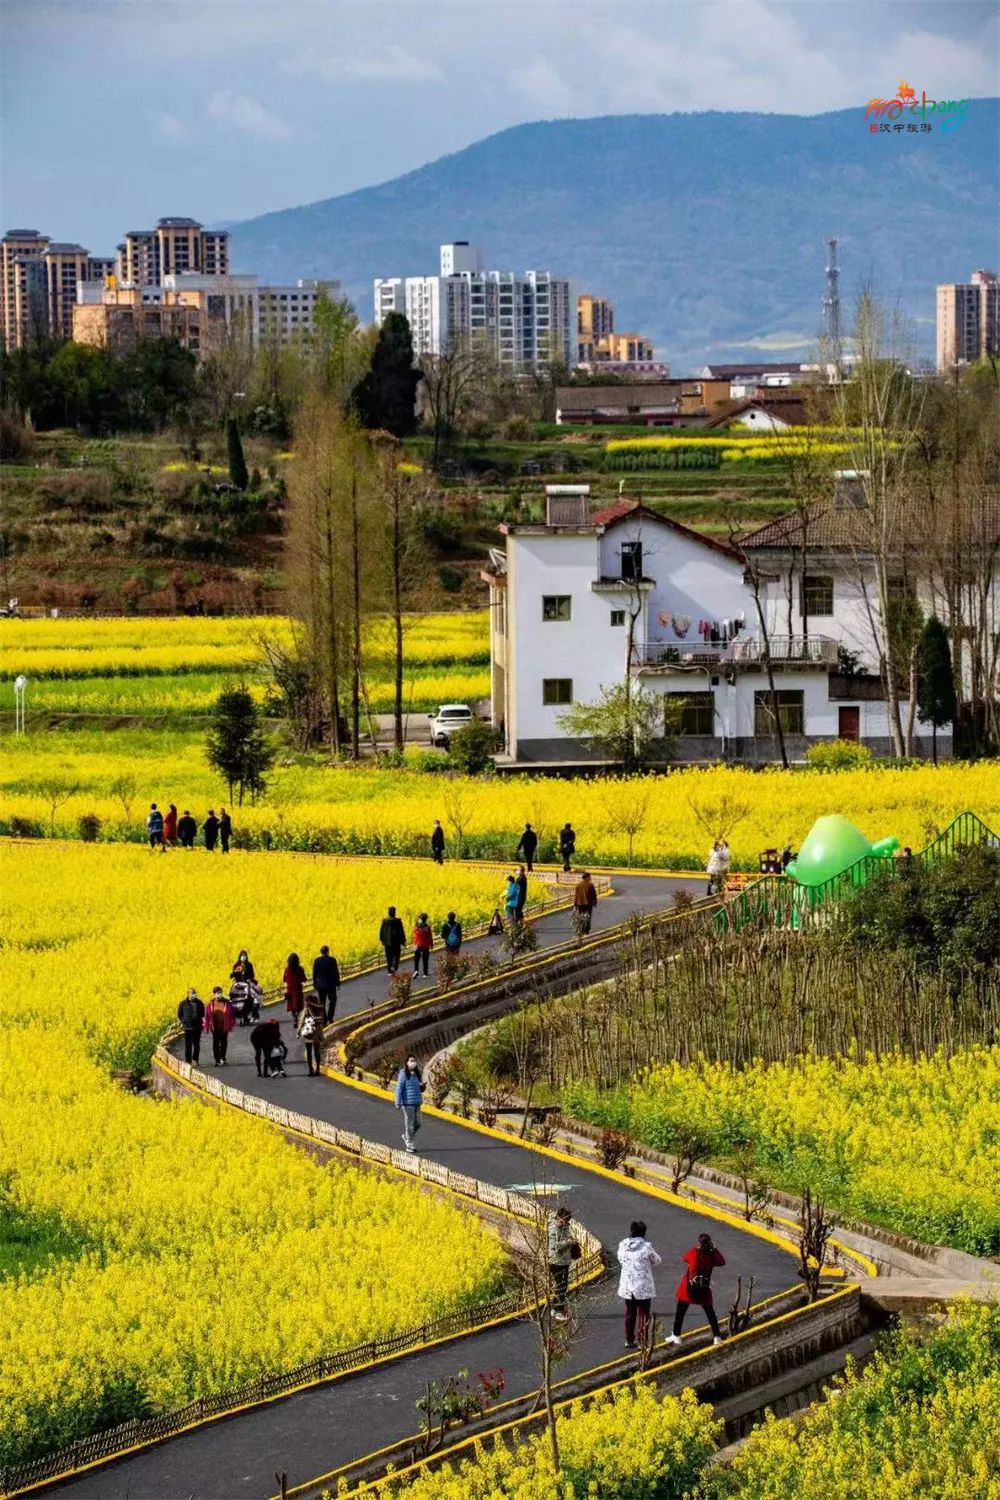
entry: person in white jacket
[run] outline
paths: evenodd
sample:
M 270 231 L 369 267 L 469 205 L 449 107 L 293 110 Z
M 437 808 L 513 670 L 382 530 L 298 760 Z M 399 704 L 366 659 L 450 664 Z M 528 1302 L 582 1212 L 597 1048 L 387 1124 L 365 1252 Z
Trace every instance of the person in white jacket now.
M 661 1264 L 661 1257 L 646 1238 L 646 1224 L 641 1221 L 632 1221 L 629 1236 L 621 1241 L 617 1254 L 621 1269 L 618 1291 L 618 1296 L 624 1300 L 625 1341 L 627 1350 L 636 1350 L 646 1337 L 651 1303 L 656 1294 L 652 1270 Z

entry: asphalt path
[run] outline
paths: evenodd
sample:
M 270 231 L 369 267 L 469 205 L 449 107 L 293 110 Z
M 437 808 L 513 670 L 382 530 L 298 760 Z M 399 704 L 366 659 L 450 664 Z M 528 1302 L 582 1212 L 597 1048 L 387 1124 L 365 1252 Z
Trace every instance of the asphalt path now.
M 473 1372 L 503 1368 L 506 1399 L 535 1389 L 539 1381 L 537 1331 L 524 1319 L 400 1358 L 181 1435 L 50 1489 L 47 1493 L 113 1500 L 225 1500 L 274 1494 L 276 1470 L 286 1472 L 290 1488 L 418 1431 L 420 1417 L 414 1404 L 429 1380 L 443 1381 L 464 1367 Z M 455 1170 L 506 1188 L 535 1183 L 556 1194 L 600 1240 L 611 1263 L 632 1219 L 646 1220 L 649 1237 L 662 1256 L 655 1310 L 669 1321 L 683 1253 L 707 1227 L 727 1258 L 714 1280 L 716 1306 L 724 1312 L 739 1276 L 755 1278 L 755 1301 L 786 1289 L 795 1282 L 794 1258 L 766 1241 L 734 1228 L 702 1221 L 697 1212 L 659 1201 L 626 1180 L 609 1180 L 585 1168 L 549 1160 L 512 1142 L 495 1140 L 453 1121 L 425 1118 L 418 1138 L 420 1153 Z M 284 1018 L 282 1025 L 289 1047 L 285 1079 L 261 1080 L 256 1075 L 248 1028 L 232 1032 L 223 1078 L 234 1086 L 398 1149 L 402 1117 L 390 1102 L 332 1079 L 307 1076 L 303 1047 Z M 617 1276 L 611 1273 L 576 1298 L 576 1332 L 558 1379 L 625 1355 Z M 669 909 L 673 891 L 682 887 L 702 895 L 701 881 L 633 875 L 614 876 L 615 893 L 599 901 L 592 930 L 601 931 L 636 913 Z M 387 976 L 368 974 L 348 981 L 341 989 L 336 1015 L 355 1014 L 386 998 Z M 570 912 L 556 912 L 538 919 L 539 951 L 565 942 L 573 934 Z M 709 1337 L 700 1309 L 692 1308 L 686 1325 L 698 1338 L 685 1340 L 685 1353 Z M 214 1072 L 209 1038 L 202 1040 L 201 1068 Z M 497 940 L 483 938 L 464 945 L 467 952 L 490 950 Z M 378 1327 L 358 1327 L 358 1340 L 379 1335 Z M 413 988 L 417 998 L 426 981 L 419 978 Z

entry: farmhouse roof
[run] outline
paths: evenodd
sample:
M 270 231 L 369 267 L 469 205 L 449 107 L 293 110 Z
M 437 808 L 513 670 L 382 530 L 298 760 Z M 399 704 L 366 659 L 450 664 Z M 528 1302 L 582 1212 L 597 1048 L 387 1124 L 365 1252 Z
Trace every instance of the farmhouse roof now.
M 693 529 L 647 506 L 638 498 L 623 498 L 590 516 L 590 524 L 606 530 L 630 518 L 645 518 L 654 523 L 661 525 L 738 561 L 739 554 L 726 544 Z

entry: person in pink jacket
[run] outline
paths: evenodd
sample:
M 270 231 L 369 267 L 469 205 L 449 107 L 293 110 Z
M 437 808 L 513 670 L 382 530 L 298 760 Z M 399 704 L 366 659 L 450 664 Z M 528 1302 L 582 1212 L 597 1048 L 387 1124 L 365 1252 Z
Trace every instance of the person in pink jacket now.
M 223 992 L 221 986 L 215 986 L 210 1000 L 205 1009 L 204 1030 L 211 1034 L 215 1066 L 225 1065 L 229 1034 L 235 1023 L 235 1013 L 233 1005 Z

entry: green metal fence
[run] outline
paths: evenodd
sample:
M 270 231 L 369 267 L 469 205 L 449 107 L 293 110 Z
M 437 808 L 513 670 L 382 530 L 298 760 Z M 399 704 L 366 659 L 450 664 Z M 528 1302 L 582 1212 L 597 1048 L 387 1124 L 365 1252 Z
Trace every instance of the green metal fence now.
M 766 875 L 724 901 L 711 920 L 718 932 L 737 931 L 748 925 L 796 929 L 825 924 L 831 919 L 833 909 L 845 896 L 866 885 L 875 877 L 886 873 L 897 874 L 907 859 L 865 855 L 838 875 L 816 886 L 802 886 L 785 876 Z M 913 860 L 928 863 L 954 856 L 958 850 L 982 843 L 1000 847 L 1000 837 L 974 813 L 967 811 L 960 814 L 919 853 L 911 856 Z

